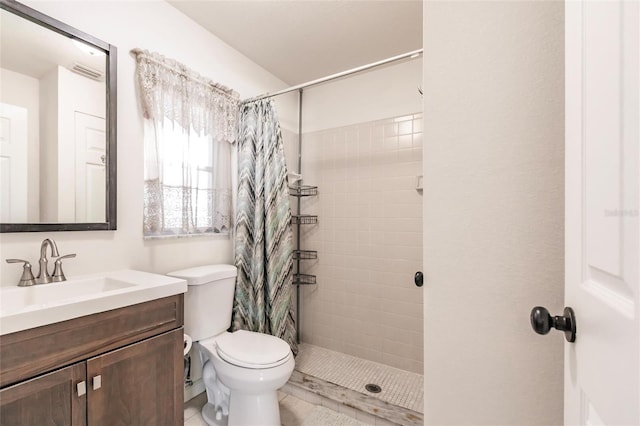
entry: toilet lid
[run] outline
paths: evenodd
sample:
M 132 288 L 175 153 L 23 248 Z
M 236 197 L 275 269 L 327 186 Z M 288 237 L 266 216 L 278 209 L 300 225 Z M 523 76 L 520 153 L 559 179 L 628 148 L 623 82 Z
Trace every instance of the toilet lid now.
M 224 360 L 230 363 L 241 367 L 250 368 L 271 368 L 282 364 L 287 361 L 291 353 L 289 345 L 281 339 L 267 334 L 239 330 L 235 332 L 226 334 L 216 340 L 216 346 L 218 355 Z

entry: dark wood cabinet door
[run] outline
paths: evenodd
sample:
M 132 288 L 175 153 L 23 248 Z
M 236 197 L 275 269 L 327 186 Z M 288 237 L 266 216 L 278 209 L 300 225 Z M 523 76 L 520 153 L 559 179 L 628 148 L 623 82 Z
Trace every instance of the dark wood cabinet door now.
M 85 363 L 81 362 L 70 366 L 20 383 L 0 390 L 0 425 L 13 426 L 39 426 L 43 425 L 78 426 L 86 425 L 86 394 L 78 396 L 77 384 L 85 381 Z
M 91 359 L 87 360 L 88 418 L 89 425 L 151 425 L 155 426 L 166 425 L 183 425 L 183 330 L 180 328 Z

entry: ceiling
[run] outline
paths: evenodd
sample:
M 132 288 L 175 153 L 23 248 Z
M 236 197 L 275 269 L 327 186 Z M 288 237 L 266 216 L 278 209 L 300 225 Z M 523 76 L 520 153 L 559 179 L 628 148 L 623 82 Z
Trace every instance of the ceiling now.
M 62 35 L 5 10 L 0 10 L 0 67 L 25 75 L 40 79 L 54 67 L 61 66 L 72 70 L 75 64 L 79 64 L 96 72 L 104 77 L 106 70 L 106 56 L 94 56 L 82 51 L 73 43 L 71 38 Z M 26 56 L 24 52 L 31 52 Z
M 418 49 L 422 48 L 422 0 L 311 0 L 214 0 L 204 1 L 182 0 L 172 0 L 168 2 L 215 35 L 288 84 L 295 85 L 359 66 Z

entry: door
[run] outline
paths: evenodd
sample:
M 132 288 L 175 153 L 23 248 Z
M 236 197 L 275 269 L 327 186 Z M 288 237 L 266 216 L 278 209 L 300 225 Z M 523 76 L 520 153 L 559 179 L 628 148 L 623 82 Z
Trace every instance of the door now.
M 75 116 L 75 147 L 76 151 L 75 162 L 76 177 L 75 198 L 75 221 L 93 223 L 105 221 L 106 213 L 106 175 L 105 171 L 106 157 L 106 143 L 105 120 L 102 118 L 76 111 Z
M 183 329 L 180 328 L 91 359 L 87 361 L 88 413 L 88 424 L 93 425 L 113 425 L 117 424 L 136 425 L 183 425 Z
M 0 424 L 5 425 L 38 426 L 45 424 L 80 426 L 86 424 L 86 392 L 84 394 L 85 362 L 76 364 L 0 390 Z
M 10 104 L 0 103 L 0 223 L 12 223 L 27 222 L 27 171 L 28 167 L 27 158 L 27 109 Z
M 565 304 L 573 308 L 576 316 L 577 334 L 575 343 L 565 343 L 565 425 L 640 425 L 639 363 L 640 311 L 639 243 L 640 239 L 639 212 L 639 166 L 640 88 L 639 84 L 640 20 L 639 3 L 626 1 L 594 2 L 568 1 L 565 8 L 566 162 Z

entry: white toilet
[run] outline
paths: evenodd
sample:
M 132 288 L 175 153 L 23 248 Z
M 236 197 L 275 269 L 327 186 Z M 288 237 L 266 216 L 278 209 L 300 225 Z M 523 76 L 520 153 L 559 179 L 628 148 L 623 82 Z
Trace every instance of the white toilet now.
M 209 425 L 248 426 L 276 426 L 280 424 L 277 390 L 287 382 L 293 371 L 295 362 L 288 343 L 274 336 L 241 330 L 231 333 L 226 331 L 230 327 L 237 270 L 233 265 L 209 265 L 171 272 L 167 275 L 187 280 L 188 286 L 184 305 L 185 333 L 190 335 L 203 363 L 203 380 L 206 388 L 208 403 L 202 408 L 202 416 Z

